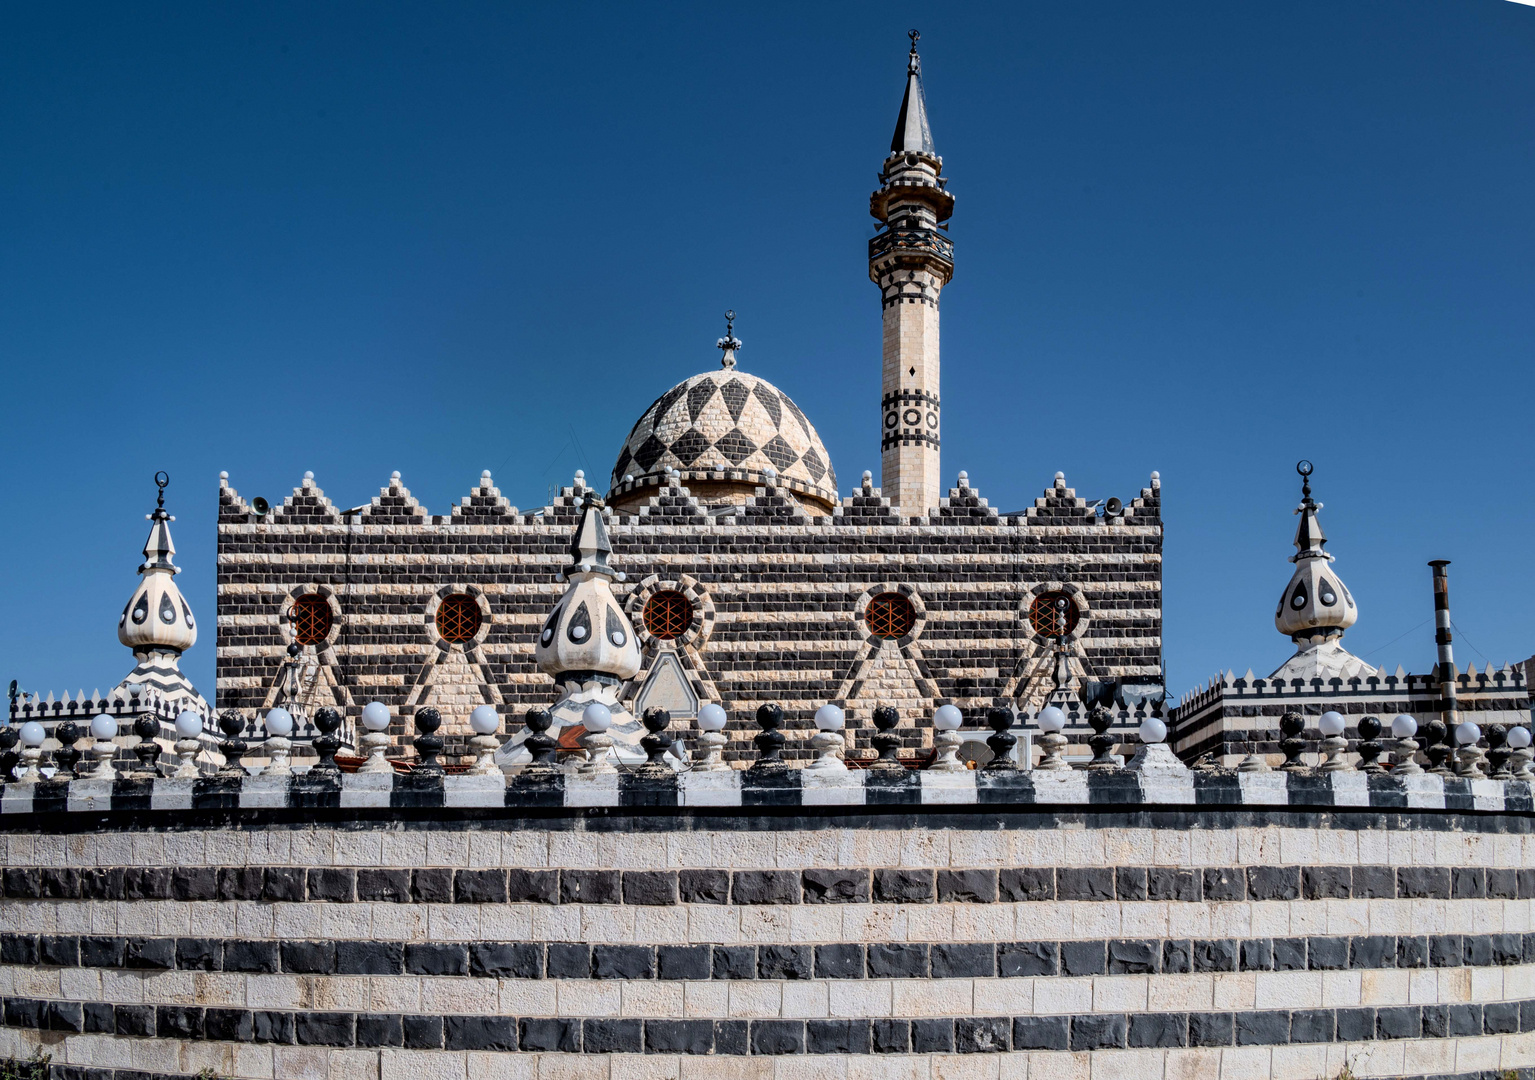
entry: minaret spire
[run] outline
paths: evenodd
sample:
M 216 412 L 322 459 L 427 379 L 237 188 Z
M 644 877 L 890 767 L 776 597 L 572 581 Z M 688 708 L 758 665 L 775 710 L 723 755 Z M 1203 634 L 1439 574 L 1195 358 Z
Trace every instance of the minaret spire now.
M 937 506 L 940 494 L 939 295 L 953 275 L 952 243 L 941 229 L 955 205 L 932 140 L 916 44 L 921 34 L 912 29 L 906 86 L 891 146 L 880 173 L 881 187 L 870 196 L 870 211 L 883 228 L 869 243 L 870 278 L 881 288 L 883 311 L 883 366 L 881 412 L 882 490 L 893 504 L 909 515 L 920 515 Z
M 920 38 L 920 32 L 913 28 L 908 33 L 912 43 L 908 61 L 908 79 L 890 148 L 892 153 L 910 151 L 931 155 L 935 154 L 921 78 L 920 58 L 917 49 L 917 42 Z

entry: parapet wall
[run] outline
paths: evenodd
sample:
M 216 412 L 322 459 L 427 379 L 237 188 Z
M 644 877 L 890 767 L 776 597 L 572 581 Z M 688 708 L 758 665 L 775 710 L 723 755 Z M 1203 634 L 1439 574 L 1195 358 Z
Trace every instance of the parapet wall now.
M 1498 1077 L 1535 1068 L 1535 843 L 1530 786 L 1522 782 L 1335 774 L 1115 773 L 850 774 L 825 783 L 811 773 L 527 778 L 348 776 L 10 784 L 0 794 L 2 1056 L 25 1057 L 40 1045 L 71 1079 L 214 1075 L 248 1078 L 811 1078 L 1287 1077 Z

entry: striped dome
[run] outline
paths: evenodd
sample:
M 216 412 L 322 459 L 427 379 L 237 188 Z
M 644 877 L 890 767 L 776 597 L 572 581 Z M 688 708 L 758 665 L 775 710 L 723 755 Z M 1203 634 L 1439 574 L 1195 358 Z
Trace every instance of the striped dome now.
M 675 386 L 651 404 L 631 430 L 612 471 L 612 489 L 624 488 L 626 475 L 638 483 L 648 476 L 662 476 L 668 468 L 677 470 L 686 478 L 720 474 L 752 484 L 763 484 L 765 469 L 775 469 L 781 484 L 835 505 L 837 486 L 829 456 L 817 432 L 797 405 L 786 395 L 765 380 L 729 367 L 697 375 Z

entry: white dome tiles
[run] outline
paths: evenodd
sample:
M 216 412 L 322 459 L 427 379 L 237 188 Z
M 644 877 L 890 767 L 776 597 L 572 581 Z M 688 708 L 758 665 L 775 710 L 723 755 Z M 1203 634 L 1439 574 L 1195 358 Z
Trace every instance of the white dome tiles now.
M 661 475 L 668 467 L 684 471 L 740 470 L 757 479 L 770 468 L 783 478 L 796 480 L 834 501 L 837 481 L 825 447 L 805 415 L 789 397 L 763 379 L 729 368 L 697 375 L 670 389 L 649 407 L 631 431 L 612 471 L 612 487 L 620 486 L 625 476 Z

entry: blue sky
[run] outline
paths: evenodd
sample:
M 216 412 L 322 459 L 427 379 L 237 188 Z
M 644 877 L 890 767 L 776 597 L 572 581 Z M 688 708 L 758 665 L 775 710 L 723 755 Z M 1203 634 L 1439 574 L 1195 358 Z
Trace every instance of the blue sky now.
M 919 25 L 934 134 L 955 194 L 956 277 L 944 296 L 944 472 L 963 470 L 998 509 L 1025 507 L 1060 469 L 1083 497 L 1134 496 L 1155 468 L 1164 480 L 1168 684 L 1181 693 L 1227 667 L 1267 672 L 1289 655 L 1271 614 L 1289 574 L 1297 458 L 1310 458 L 1336 565 L 1363 612 L 1346 642 L 1367 659 L 1424 671 L 1433 660 L 1429 558 L 1448 557 L 1461 663 L 1518 660 L 1535 653 L 1531 419 L 1535 325 L 1535 10 L 1498 0 L 1345 3 L 643 5 L 32 5 L 10 9 L 0 47 L 0 355 L 4 363 L 1 679 L 43 692 L 110 686 L 131 666 L 114 626 L 133 585 L 157 468 L 169 471 L 182 585 L 206 631 L 184 666 L 211 693 L 215 489 L 221 468 L 244 495 L 280 500 L 309 468 L 339 506 L 366 502 L 396 469 L 429 510 L 443 513 L 488 467 L 514 504 L 534 507 L 579 467 L 603 478 L 638 412 L 671 383 L 714 365 L 723 309 L 737 309 L 742 367 L 782 386 L 819 426 L 845 489 L 878 461 L 879 303 L 866 275 L 867 201 L 899 107 L 907 27 Z

